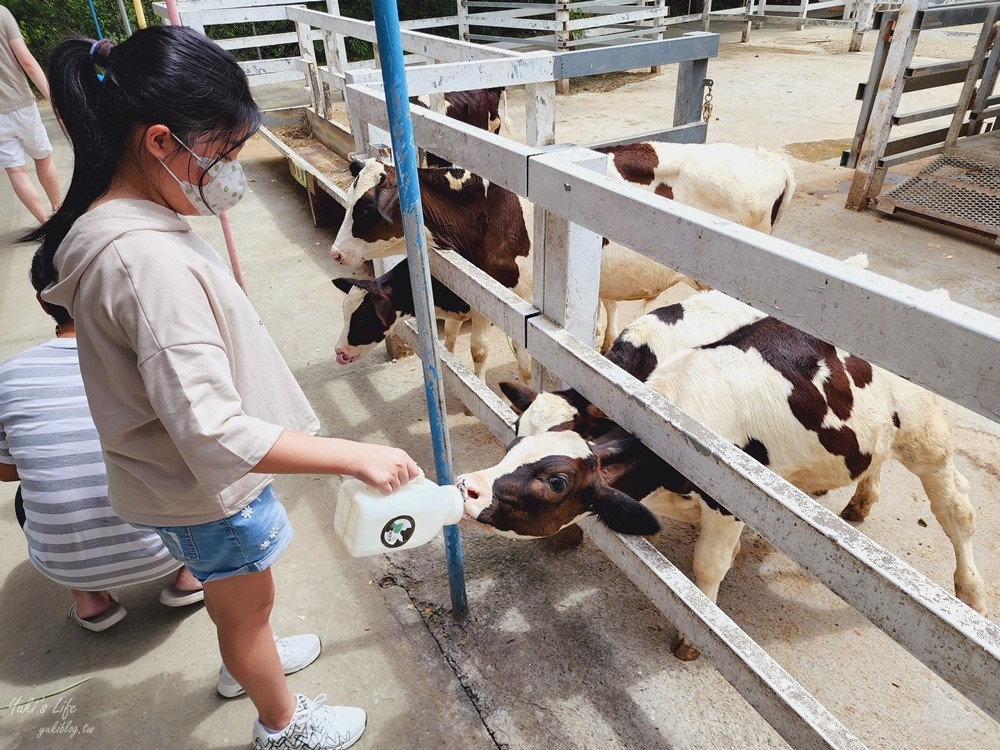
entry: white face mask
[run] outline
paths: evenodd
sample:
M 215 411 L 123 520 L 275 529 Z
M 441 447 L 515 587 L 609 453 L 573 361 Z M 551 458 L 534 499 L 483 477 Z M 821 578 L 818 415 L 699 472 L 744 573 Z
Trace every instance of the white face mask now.
M 213 164 L 212 159 L 197 154 L 172 133 L 174 139 L 193 156 L 198 166 L 206 170 L 205 183 L 201 189 L 190 182 L 179 179 L 161 159 L 161 164 L 182 188 L 185 196 L 200 215 L 205 216 L 217 215 L 237 205 L 247 192 L 247 181 L 241 165 L 238 161 L 219 161 Z

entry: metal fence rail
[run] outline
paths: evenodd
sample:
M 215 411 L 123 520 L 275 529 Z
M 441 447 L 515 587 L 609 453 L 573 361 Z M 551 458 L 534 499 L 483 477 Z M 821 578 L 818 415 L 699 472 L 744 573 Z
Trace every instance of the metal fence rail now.
M 531 153 L 527 146 L 513 146 L 503 170 L 498 155 L 508 147 L 504 139 L 452 123 L 432 112 L 414 112 L 415 130 L 446 129 L 450 136 L 441 139 L 441 154 L 523 195 L 536 205 L 680 269 L 759 308 L 918 381 L 933 382 L 945 396 L 963 401 L 996 421 L 1000 395 L 993 363 L 1000 361 L 1000 319 L 929 296 L 923 292 L 673 202 L 666 203 L 640 189 L 619 183 L 577 163 L 595 156 L 586 148 Z M 564 311 L 525 310 L 525 304 L 452 253 L 431 254 L 433 274 L 487 315 L 555 375 L 568 382 L 700 486 L 726 502 L 733 512 L 992 716 L 1000 719 L 1000 697 L 994 687 L 1000 677 L 1000 629 L 804 494 L 686 416 L 552 322 Z M 354 85 L 348 87 L 349 103 L 364 117 L 380 118 L 379 92 Z M 891 342 L 911 330 L 936 331 L 921 337 L 942 356 L 929 360 Z M 843 313 L 861 306 L 879 318 L 880 326 L 859 326 Z M 487 418 L 491 428 L 501 429 L 505 417 Z M 936 372 L 941 361 L 951 363 L 944 374 Z

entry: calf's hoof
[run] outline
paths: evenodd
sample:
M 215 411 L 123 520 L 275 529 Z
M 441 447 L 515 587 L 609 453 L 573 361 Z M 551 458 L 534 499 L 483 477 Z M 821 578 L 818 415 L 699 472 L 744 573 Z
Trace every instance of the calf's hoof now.
M 843 519 L 850 522 L 861 523 L 866 519 L 867 513 L 863 513 L 856 508 L 851 504 L 849 504 L 841 511 L 840 515 Z
M 682 637 L 674 647 L 673 652 L 676 658 L 683 661 L 692 661 L 696 659 L 700 656 L 700 652 L 685 639 Z
M 962 601 L 980 614 L 985 617 L 989 614 L 981 586 L 973 585 L 964 585 L 957 582 L 955 584 L 956 598 Z

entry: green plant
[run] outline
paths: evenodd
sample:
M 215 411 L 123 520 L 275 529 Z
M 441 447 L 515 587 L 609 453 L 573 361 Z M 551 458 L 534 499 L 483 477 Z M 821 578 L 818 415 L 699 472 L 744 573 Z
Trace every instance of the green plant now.
M 8 8 L 17 20 L 28 47 L 44 69 L 47 69 L 48 60 L 52 50 L 59 41 L 70 36 L 83 36 L 96 39 L 96 32 L 88 0 L 4 0 L 3 4 Z M 103 35 L 117 40 L 125 37 L 125 27 L 116 0 L 93 0 L 97 16 Z M 142 0 L 142 5 L 147 23 L 158 23 L 159 19 L 152 11 L 152 0 Z M 132 28 L 136 28 L 135 14 L 132 1 L 128 0 L 125 5 Z

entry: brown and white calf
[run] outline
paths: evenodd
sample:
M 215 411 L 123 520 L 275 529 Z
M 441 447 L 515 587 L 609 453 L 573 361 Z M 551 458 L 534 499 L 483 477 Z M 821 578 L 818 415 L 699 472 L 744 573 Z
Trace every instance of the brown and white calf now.
M 500 111 L 500 105 L 505 92 L 503 86 L 493 88 L 444 93 L 444 97 L 446 104 L 445 115 L 474 127 L 496 134 L 500 132 L 503 121 Z M 428 166 L 451 166 L 450 162 L 432 153 L 427 153 L 427 162 Z M 410 102 L 426 108 L 430 107 L 429 99 L 424 96 L 410 97 Z
M 334 285 L 346 295 L 343 305 L 344 326 L 336 344 L 336 362 L 345 365 L 358 361 L 383 340 L 400 321 L 415 316 L 412 288 L 407 258 L 375 280 L 347 278 L 333 279 Z M 444 321 L 445 347 L 452 353 L 463 321 L 472 319 L 472 330 L 470 344 L 475 374 L 480 377 L 486 360 L 487 348 L 486 337 L 491 323 L 443 284 L 432 278 L 432 290 L 437 318 Z
M 443 248 L 454 250 L 525 300 L 530 300 L 532 287 L 531 233 L 533 209 L 530 203 L 515 194 L 468 171 L 452 168 L 418 168 L 425 227 L 432 242 Z M 375 159 L 351 162 L 350 168 L 355 179 L 348 192 L 347 212 L 331 251 L 332 259 L 345 266 L 356 266 L 368 259 L 405 253 L 405 244 L 394 168 Z M 656 293 L 683 279 L 683 275 L 653 263 L 662 282 L 654 289 Z M 530 375 L 530 364 L 523 352 L 517 351 L 519 374 L 525 383 Z M 602 288 L 605 276 L 627 273 L 626 269 L 614 269 L 602 262 Z
M 680 351 L 712 343 L 745 325 L 764 317 L 763 313 L 715 289 L 694 293 L 678 302 L 657 308 L 633 320 L 615 340 L 605 357 L 640 381 L 645 381 L 658 365 Z M 572 389 L 536 396 L 532 391 L 527 401 L 521 389 L 501 381 L 500 388 L 511 401 L 520 415 L 517 427 L 517 436 L 525 436 L 567 425 L 586 437 L 597 437 L 596 426 L 603 425 L 605 431 L 610 428 L 600 411 Z M 843 260 L 846 265 L 867 269 L 868 259 L 864 252 Z
M 609 155 L 607 175 L 642 187 L 654 193 L 765 233 L 771 233 L 792 199 L 796 184 L 791 166 L 783 156 L 762 148 L 752 149 L 726 143 L 702 144 L 680 144 L 657 142 L 643 142 L 595 149 Z M 696 289 L 708 288 L 619 244 L 606 242 L 602 259 L 601 297 L 608 318 L 601 350 L 607 350 L 619 334 L 616 318 L 616 301 L 637 300 L 650 301 L 664 290 L 682 281 Z
M 920 478 L 933 512 L 955 549 L 955 595 L 977 611 L 986 613 L 984 585 L 974 561 L 971 541 L 976 515 L 968 497 L 968 483 L 954 465 L 952 439 L 936 395 L 772 318 L 761 318 L 708 345 L 681 351 L 659 364 L 646 381 L 651 388 L 805 492 L 816 493 L 856 484 L 855 493 L 841 514 L 846 520 L 863 521 L 879 498 L 880 469 L 892 457 Z M 713 600 L 738 551 L 743 523 L 724 509 L 724 498 L 713 499 L 639 443 L 615 437 L 615 430 L 591 442 L 572 429 L 593 429 L 592 415 L 572 416 L 556 430 L 517 438 L 499 465 L 459 476 L 468 515 L 508 536 L 530 538 L 552 535 L 586 514 L 594 514 L 621 533 L 648 534 L 650 526 L 629 502 L 646 507 L 657 515 L 702 525 L 694 551 L 695 584 Z M 681 658 L 694 658 L 698 652 L 683 639 L 674 652 Z
M 770 233 L 790 203 L 796 186 L 794 174 L 788 161 L 781 155 L 763 148 L 753 149 L 726 143 L 700 144 L 681 144 L 657 142 L 646 142 L 595 149 L 609 155 L 608 175 L 639 185 L 661 196 L 702 210 L 765 233 Z
M 715 341 L 746 324 L 763 317 L 763 313 L 716 290 L 695 293 L 678 302 L 655 309 L 635 319 L 620 334 L 604 357 L 641 381 L 645 381 L 658 364 L 680 351 Z M 570 428 L 588 438 L 597 437 L 614 426 L 600 411 L 573 389 L 539 394 L 511 383 L 501 382 L 500 387 L 520 416 L 517 425 L 517 435 L 521 437 L 560 428 Z

